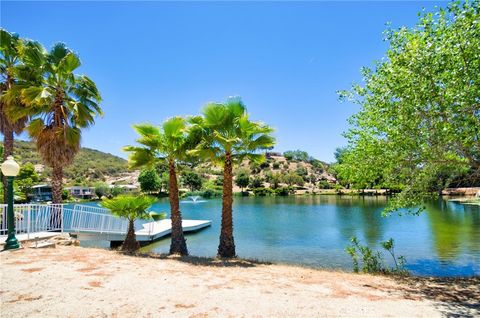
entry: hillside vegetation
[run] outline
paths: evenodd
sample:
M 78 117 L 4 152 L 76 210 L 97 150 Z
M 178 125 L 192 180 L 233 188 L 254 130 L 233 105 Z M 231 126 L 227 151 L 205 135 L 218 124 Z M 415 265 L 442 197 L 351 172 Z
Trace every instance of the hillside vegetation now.
M 127 172 L 127 160 L 113 155 L 89 148 L 81 148 L 80 152 L 76 156 L 72 165 L 66 167 L 64 175 L 68 183 L 77 183 L 103 181 L 110 177 L 115 177 Z M 34 143 L 26 141 L 15 140 L 14 154 L 17 161 L 21 164 L 31 163 L 34 164 L 36 169 L 44 180 L 49 178 L 51 169 L 44 165 L 37 151 Z
M 267 153 L 267 160 L 261 164 L 255 164 L 246 160 L 234 169 L 234 188 L 234 192 L 248 191 L 257 195 L 266 195 L 271 194 L 275 191 L 287 191 L 291 194 L 315 193 L 322 189 L 335 188 L 337 179 L 329 172 L 329 164 L 310 157 L 306 152 L 296 150 L 283 153 Z M 97 150 L 83 147 L 75 158 L 74 163 L 65 169 L 65 183 L 82 185 L 117 184 L 138 184 L 139 171 L 129 171 L 125 159 Z M 182 166 L 179 178 L 183 192 L 206 192 L 206 195 L 215 195 L 220 191 L 223 180 L 222 169 L 207 163 L 190 166 Z M 41 159 L 36 150 L 34 143 L 26 141 L 15 141 L 15 158 L 22 165 L 29 163 L 33 164 L 39 175 L 40 182 L 49 182 L 51 173 L 51 169 L 43 164 Z M 145 192 L 161 192 L 166 190 L 168 179 L 164 165 L 158 165 L 155 175 L 141 174 L 140 184 Z

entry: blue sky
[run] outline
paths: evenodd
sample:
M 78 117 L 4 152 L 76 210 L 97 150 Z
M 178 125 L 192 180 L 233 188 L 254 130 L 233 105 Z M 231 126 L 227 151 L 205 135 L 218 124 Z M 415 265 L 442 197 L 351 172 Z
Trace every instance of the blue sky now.
M 402 2 L 379 1 L 367 2 L 105 2 L 9 2 L 1 1 L 1 26 L 12 32 L 40 41 L 48 48 L 57 41 L 64 42 L 79 54 L 83 64 L 78 72 L 89 75 L 97 84 L 102 94 L 105 116 L 83 134 L 82 145 L 126 157 L 120 147 L 133 143 L 136 137 L 131 127 L 132 123 L 147 122 L 158 124 L 170 116 L 197 114 L 205 103 L 212 101 L 222 101 L 229 96 L 238 95 L 242 97 L 253 119 L 265 121 L 276 129 L 277 144 L 276 150 L 302 149 L 321 160 L 332 161 L 335 148 L 346 144 L 341 133 L 347 129 L 347 118 L 358 110 L 358 106 L 338 101 L 336 90 L 349 88 L 351 83 L 360 81 L 359 69 L 383 57 L 387 47 L 382 34 L 388 21 L 395 27 L 415 25 L 418 12 L 423 8 L 432 11 L 435 5 L 447 3 L 406 1 Z

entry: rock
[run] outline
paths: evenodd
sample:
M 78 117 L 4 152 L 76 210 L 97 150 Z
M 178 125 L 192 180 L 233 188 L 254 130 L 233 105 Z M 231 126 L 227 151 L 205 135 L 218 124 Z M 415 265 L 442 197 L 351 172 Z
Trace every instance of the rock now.
M 43 242 L 35 244 L 29 247 L 32 248 L 37 249 L 42 248 L 56 248 L 56 244 L 52 242 L 50 242 L 46 241 L 48 242 Z

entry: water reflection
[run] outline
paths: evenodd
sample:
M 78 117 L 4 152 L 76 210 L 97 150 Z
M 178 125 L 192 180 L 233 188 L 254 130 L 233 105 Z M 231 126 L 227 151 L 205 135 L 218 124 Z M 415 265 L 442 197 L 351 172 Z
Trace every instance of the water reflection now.
M 364 243 L 374 248 L 379 248 L 378 243 L 391 237 L 395 240 L 397 255 L 405 255 L 410 268 L 414 273 L 424 275 L 465 275 L 480 274 L 480 206 L 466 206 L 440 200 L 427 205 L 427 211 L 417 216 L 410 215 L 382 217 L 381 213 L 387 202 L 387 198 L 379 196 L 329 196 L 276 197 L 241 197 L 235 198 L 233 215 L 235 240 L 238 256 L 270 261 L 301 264 L 310 266 L 351 269 L 351 260 L 345 251 L 351 237 L 356 236 Z M 215 199 L 199 204 L 183 204 L 181 208 L 185 219 L 212 219 L 212 226 L 195 234 L 187 234 L 187 244 L 191 254 L 201 256 L 216 256 L 220 231 L 221 209 L 221 200 Z M 168 253 L 170 240 L 167 238 L 145 247 L 144 251 Z M 156 204 L 153 210 L 168 210 L 168 201 L 163 201 Z
M 480 210 L 476 207 L 440 200 L 438 202 L 432 203 L 427 205 L 428 215 L 434 246 L 439 259 L 449 261 L 453 260 L 459 256 L 462 252 L 472 255 L 479 254 L 480 250 Z

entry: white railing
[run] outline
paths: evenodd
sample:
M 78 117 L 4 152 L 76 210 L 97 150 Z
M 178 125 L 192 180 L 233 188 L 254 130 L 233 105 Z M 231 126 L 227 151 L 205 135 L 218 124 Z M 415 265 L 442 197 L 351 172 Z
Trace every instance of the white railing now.
M 15 228 L 16 234 L 27 234 L 27 238 L 32 233 L 45 231 L 78 232 L 84 231 L 88 232 L 105 233 L 126 233 L 128 226 L 128 220 L 111 215 L 109 210 L 97 207 L 82 205 L 44 204 L 14 204 L 15 220 Z M 8 230 L 7 219 L 7 205 L 1 203 L 0 208 L 0 236 L 7 235 Z
M 14 210 L 15 226 L 16 234 L 27 234 L 44 231 L 63 231 L 64 226 L 63 217 L 64 206 L 60 204 L 38 205 L 40 204 L 14 204 Z M 8 228 L 7 219 L 7 205 L 3 204 L 0 207 L 0 236 L 7 235 Z
M 128 226 L 128 220 L 111 215 L 109 210 L 101 208 L 82 205 L 75 205 L 71 211 L 67 211 L 67 213 L 71 213 L 71 218 L 67 215 L 63 218 L 70 221 L 68 231 L 72 232 L 89 231 L 103 233 L 126 233 Z

